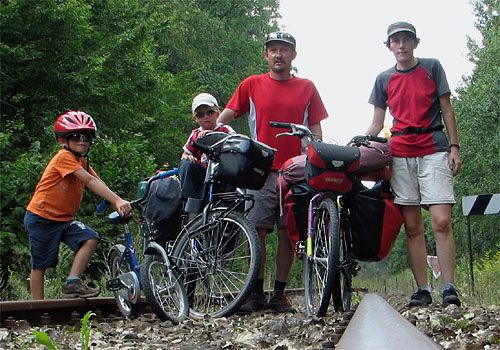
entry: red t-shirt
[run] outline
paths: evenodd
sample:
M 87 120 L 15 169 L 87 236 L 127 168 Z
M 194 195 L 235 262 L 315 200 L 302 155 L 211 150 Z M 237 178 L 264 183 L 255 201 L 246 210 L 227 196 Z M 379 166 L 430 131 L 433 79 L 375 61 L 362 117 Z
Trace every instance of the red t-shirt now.
M 287 159 L 304 153 L 300 138 L 283 136 L 276 139 L 275 135 L 284 131 L 284 129 L 270 127 L 270 121 L 286 122 L 305 125 L 309 127 L 316 124 L 329 116 L 314 85 L 310 80 L 299 78 L 294 76 L 288 80 L 273 80 L 267 72 L 266 74 L 250 76 L 241 83 L 225 107 L 236 112 L 234 116 L 238 117 L 248 112 L 248 121 L 252 138 L 277 149 L 272 169 L 278 170 Z
M 80 169 L 85 169 L 87 165 L 85 158 L 76 156 L 71 152 L 65 149 L 61 149 L 51 160 L 46 167 L 39 182 L 36 187 L 35 192 L 31 200 L 26 209 L 31 212 L 49 220 L 62 221 L 68 221 L 72 220 L 80 206 L 83 194 L 84 183 L 77 178 L 72 173 Z M 98 176 L 89 165 L 89 170 L 90 174 L 97 177 Z
M 444 71 L 438 60 L 432 59 L 419 58 L 417 65 L 406 71 L 397 70 L 395 66 L 379 74 L 377 78 L 369 100 L 371 104 L 385 109 L 389 107 L 390 112 L 394 119 L 394 125 L 391 132 L 400 132 L 409 127 L 422 128 L 429 128 L 443 126 L 441 109 L 439 101 L 439 97 L 450 92 Z M 441 151 L 450 151 L 445 133 L 441 131 L 434 131 L 430 133 L 397 135 L 391 139 L 391 148 L 393 156 L 404 157 L 418 157 Z

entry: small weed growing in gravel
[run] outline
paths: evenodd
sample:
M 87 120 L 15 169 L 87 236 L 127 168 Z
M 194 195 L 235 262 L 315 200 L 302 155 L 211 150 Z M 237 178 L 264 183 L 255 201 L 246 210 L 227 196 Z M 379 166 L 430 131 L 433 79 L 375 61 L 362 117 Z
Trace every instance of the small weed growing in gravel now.
M 88 350 L 89 340 L 90 336 L 91 326 L 89 322 L 90 317 L 96 314 L 90 311 L 82 318 L 81 323 L 82 324 L 80 332 L 81 344 L 81 350 Z M 44 332 L 34 331 L 33 334 L 35 335 L 37 342 L 48 347 L 51 350 L 58 350 L 62 348 L 56 343 Z

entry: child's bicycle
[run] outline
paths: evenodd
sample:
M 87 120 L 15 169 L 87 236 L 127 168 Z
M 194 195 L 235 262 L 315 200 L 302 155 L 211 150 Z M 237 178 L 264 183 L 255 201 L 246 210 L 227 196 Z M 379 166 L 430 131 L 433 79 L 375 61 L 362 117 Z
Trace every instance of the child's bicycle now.
M 352 279 L 360 268 L 357 262 L 357 257 L 353 249 L 353 225 L 351 213 L 352 205 L 350 195 L 366 188 L 361 184 L 360 179 L 376 180 L 372 174 L 382 174 L 381 178 L 385 177 L 388 173 L 380 172 L 375 172 L 363 178 L 356 172 L 359 166 L 360 153 L 359 146 L 377 148 L 369 141 L 388 142 L 385 138 L 366 135 L 354 137 L 346 146 L 332 145 L 313 140 L 313 135 L 307 127 L 290 123 L 271 122 L 272 127 L 289 129 L 289 132 L 281 133 L 275 137 L 286 135 L 305 137 L 308 143 L 307 158 L 305 169 L 305 177 L 310 187 L 320 192 L 313 196 L 309 203 L 307 233 L 306 241 L 298 241 L 296 247 L 297 252 L 303 256 L 303 276 L 305 288 L 306 313 L 320 317 L 326 314 L 332 295 L 335 311 L 347 311 L 351 308 Z
M 257 277 L 260 265 L 260 246 L 257 232 L 244 215 L 253 205 L 253 196 L 239 189 L 229 192 L 218 192 L 213 189 L 221 178 L 236 186 L 242 185 L 241 180 L 247 185 L 252 185 L 246 181 L 245 176 L 251 176 L 251 181 L 265 179 L 268 170 L 263 163 L 268 163 L 270 169 L 274 151 L 266 145 L 257 143 L 242 135 L 229 135 L 218 133 L 212 133 L 205 136 L 205 143 L 194 143 L 193 146 L 204 152 L 209 159 L 202 193 L 207 193 L 205 201 L 191 198 L 188 199 L 185 210 L 195 216 L 184 226 L 172 249 L 172 258 L 176 265 L 182 272 L 190 306 L 189 316 L 194 318 L 215 317 L 226 317 L 237 311 L 249 295 L 251 286 Z M 265 156 L 265 162 L 254 158 L 252 151 Z M 262 186 L 263 182 L 254 186 Z
M 148 179 L 141 197 L 131 202 L 132 207 L 139 211 L 140 229 L 143 241 L 143 261 L 141 266 L 136 252 L 132 235 L 127 224 L 132 220 L 133 215 L 122 217 L 116 212 L 109 214 L 109 221 L 114 224 L 121 224 L 125 228 L 122 236 L 124 244 L 114 244 L 108 254 L 107 262 L 109 272 L 111 277 L 106 284 L 107 289 L 113 292 L 119 309 L 123 316 L 129 318 L 138 314 L 141 290 L 143 290 L 147 300 L 155 313 L 162 321 L 169 320 L 175 323 L 180 322 L 188 316 L 189 308 L 187 296 L 180 271 L 172 262 L 165 249 L 153 240 L 155 233 L 150 222 L 143 214 L 144 205 L 152 182 L 178 173 L 177 169 L 160 173 Z M 102 212 L 106 209 L 102 205 L 98 210 Z

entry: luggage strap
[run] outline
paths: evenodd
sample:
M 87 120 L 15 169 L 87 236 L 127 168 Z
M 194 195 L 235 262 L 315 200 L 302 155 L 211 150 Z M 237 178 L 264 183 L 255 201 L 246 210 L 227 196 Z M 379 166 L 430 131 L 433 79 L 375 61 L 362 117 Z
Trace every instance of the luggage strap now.
M 427 127 L 423 128 L 415 127 L 410 126 L 401 131 L 397 132 L 392 132 L 392 136 L 406 135 L 409 134 L 423 134 L 430 133 L 436 131 L 441 131 L 445 128 L 444 127 L 443 125 L 436 125 L 438 126 L 431 127 Z

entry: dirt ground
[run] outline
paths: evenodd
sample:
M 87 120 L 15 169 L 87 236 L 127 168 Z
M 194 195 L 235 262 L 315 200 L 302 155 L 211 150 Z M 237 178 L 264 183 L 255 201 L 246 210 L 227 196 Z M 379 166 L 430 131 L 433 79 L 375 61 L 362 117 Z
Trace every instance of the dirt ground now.
M 89 349 L 167 349 L 200 350 L 223 349 L 266 349 L 281 350 L 304 349 L 326 349 L 334 347 L 334 328 L 338 326 L 343 315 L 339 313 L 332 313 L 322 319 L 312 319 L 305 314 L 303 296 L 292 297 L 294 307 L 299 311 L 294 314 L 256 314 L 248 316 L 232 316 L 228 318 L 197 320 L 189 319 L 178 325 L 173 325 L 169 322 L 159 322 L 154 314 L 147 314 L 131 320 L 125 320 L 120 317 L 101 319 L 91 319 L 92 325 L 89 344 Z M 451 305 L 446 308 L 437 303 L 425 308 L 407 308 L 407 296 L 393 295 L 385 298 L 390 304 L 406 318 L 445 349 L 476 350 L 485 350 L 500 349 L 500 306 L 480 306 L 464 302 L 461 308 Z M 0 328 L 0 349 L 44 349 L 32 337 L 32 331 L 43 330 L 63 349 L 81 349 L 80 329 L 68 326 L 32 327 L 22 320 L 11 329 Z

